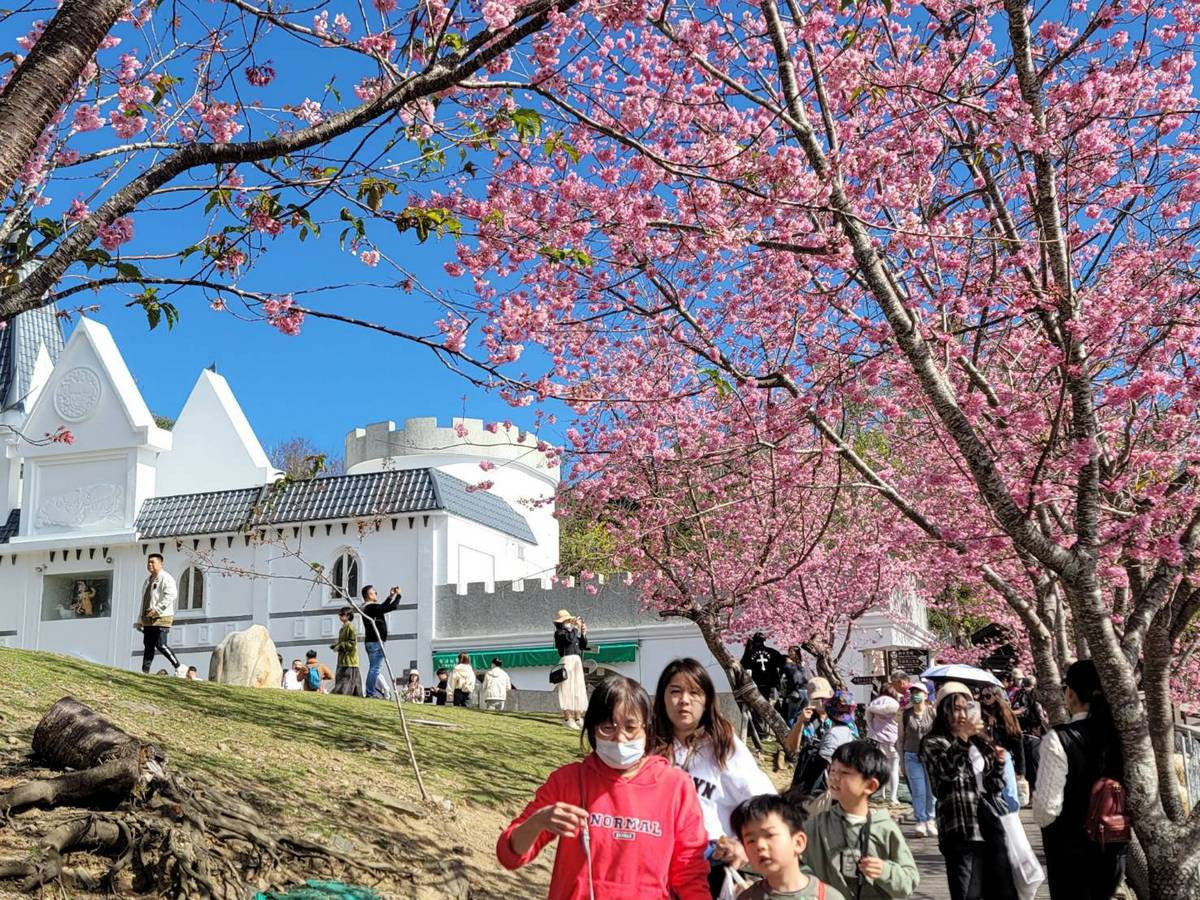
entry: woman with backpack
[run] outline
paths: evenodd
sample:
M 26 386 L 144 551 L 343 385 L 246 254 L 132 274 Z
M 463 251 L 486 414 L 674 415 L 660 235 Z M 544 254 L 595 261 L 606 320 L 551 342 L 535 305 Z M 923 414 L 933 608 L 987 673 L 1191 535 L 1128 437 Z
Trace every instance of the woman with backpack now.
M 933 725 L 921 744 L 920 755 L 936 799 L 938 846 L 944 858 L 951 900 L 1018 900 L 1000 816 L 1007 812 L 1003 799 L 1005 751 L 986 738 L 979 707 L 964 684 L 949 682 L 942 685 Z
M 1038 779 L 1032 802 L 1034 818 L 1042 830 L 1049 891 L 1052 900 L 1107 900 L 1113 896 L 1123 874 L 1129 837 L 1128 820 L 1124 817 L 1123 760 L 1119 737 L 1093 661 L 1078 660 L 1067 669 L 1063 687 L 1071 721 L 1050 729 L 1041 741 Z
M 725 884 L 727 866 L 738 868 L 746 862 L 745 851 L 730 825 L 730 815 L 740 803 L 756 795 L 776 792 L 775 787 L 718 708 L 714 683 L 703 665 L 695 659 L 685 658 L 671 661 L 663 671 L 658 682 L 654 702 L 654 714 L 656 751 L 691 776 L 698 795 L 711 851 L 710 858 L 709 888 L 714 898 L 720 896 Z

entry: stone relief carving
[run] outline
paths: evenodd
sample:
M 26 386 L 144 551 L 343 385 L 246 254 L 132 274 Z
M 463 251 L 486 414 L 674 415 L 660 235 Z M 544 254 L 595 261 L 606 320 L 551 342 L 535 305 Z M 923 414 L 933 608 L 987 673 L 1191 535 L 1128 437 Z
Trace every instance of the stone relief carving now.
M 58 526 L 74 528 L 110 524 L 119 526 L 124 524 L 124 487 L 118 484 L 100 483 L 81 487 L 42 500 L 37 509 L 36 527 Z
M 59 415 L 70 422 L 79 422 L 85 420 L 95 412 L 101 396 L 101 379 L 95 371 L 86 367 L 77 367 L 68 371 L 55 388 L 54 399 L 54 406 Z

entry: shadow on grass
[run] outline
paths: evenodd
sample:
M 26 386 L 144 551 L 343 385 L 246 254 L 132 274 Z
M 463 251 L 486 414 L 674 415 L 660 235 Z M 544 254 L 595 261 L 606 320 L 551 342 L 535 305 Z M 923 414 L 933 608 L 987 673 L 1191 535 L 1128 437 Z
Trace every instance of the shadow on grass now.
M 186 761 L 218 775 L 232 769 L 282 788 L 302 780 L 294 761 L 307 761 L 308 768 L 320 768 L 322 749 L 392 760 L 398 775 L 411 776 L 399 721 L 394 704 L 340 696 L 233 687 L 108 669 L 68 657 L 29 654 L 34 664 L 19 667 L 29 671 L 25 685 L 35 687 L 29 707 L 43 712 L 66 693 L 119 721 L 139 712 L 137 733 L 152 740 L 169 741 Z M 457 798 L 507 810 L 523 806 L 552 769 L 580 755 L 578 734 L 564 729 L 554 717 L 531 713 L 497 713 L 471 709 L 415 705 L 404 707 L 408 718 L 430 719 L 456 726 L 449 730 L 409 722 L 417 757 L 431 789 Z M 240 760 L 234 746 L 222 751 L 215 746 L 241 728 L 253 728 L 270 743 L 281 746 L 278 765 L 264 765 L 265 760 Z M 112 688 L 120 695 L 109 703 L 104 696 Z

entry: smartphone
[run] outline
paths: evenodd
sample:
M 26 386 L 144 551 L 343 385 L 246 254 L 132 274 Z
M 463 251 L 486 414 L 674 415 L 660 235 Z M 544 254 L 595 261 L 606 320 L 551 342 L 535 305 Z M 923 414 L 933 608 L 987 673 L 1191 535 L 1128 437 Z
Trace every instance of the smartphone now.
M 972 701 L 967 704 L 967 718 L 972 721 L 978 723 L 982 722 L 981 707 L 979 703 L 974 701 Z

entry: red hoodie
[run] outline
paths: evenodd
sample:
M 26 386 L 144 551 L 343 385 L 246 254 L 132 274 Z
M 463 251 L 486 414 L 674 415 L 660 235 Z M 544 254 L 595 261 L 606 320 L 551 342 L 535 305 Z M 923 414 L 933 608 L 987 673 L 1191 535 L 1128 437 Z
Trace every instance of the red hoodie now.
M 684 900 L 711 900 L 706 878 L 709 866 L 704 856 L 708 841 L 696 791 L 688 775 L 660 756 L 650 756 L 631 779 L 603 763 L 593 752 L 582 761 L 557 768 L 537 791 L 534 799 L 502 833 L 497 844 L 497 858 L 508 870 L 527 865 L 556 836 L 544 830 L 525 855 L 517 855 L 510 845 L 510 834 L 536 811 L 561 801 L 588 809 L 594 895 L 599 900 L 618 897 L 629 900 L 665 900 L 669 895 Z M 548 900 L 588 900 L 587 862 L 581 836 L 559 840 Z

